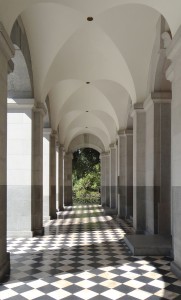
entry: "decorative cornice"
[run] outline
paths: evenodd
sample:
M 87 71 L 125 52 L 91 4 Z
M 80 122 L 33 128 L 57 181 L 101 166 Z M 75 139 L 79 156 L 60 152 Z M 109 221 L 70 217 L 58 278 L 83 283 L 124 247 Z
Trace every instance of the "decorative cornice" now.
M 0 49 L 6 58 L 8 62 L 14 55 L 15 53 L 15 50 L 13 44 L 11 40 L 2 23 L 0 21 Z

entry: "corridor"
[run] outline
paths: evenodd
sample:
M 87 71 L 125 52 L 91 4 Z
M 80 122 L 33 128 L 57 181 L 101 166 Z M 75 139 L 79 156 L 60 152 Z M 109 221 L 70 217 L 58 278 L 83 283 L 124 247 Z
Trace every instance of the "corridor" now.
M 8 238 L 8 251 L 11 252 L 11 273 L 10 278 L 7 282 L 0 286 L 0 300 L 9 299 L 15 300 L 28 299 L 28 300 L 35 299 L 43 300 L 58 299 L 74 300 L 83 299 L 101 300 L 112 299 L 123 299 L 127 300 L 140 299 L 148 299 L 152 300 L 161 299 L 180 299 L 181 291 L 181 282 L 170 271 L 170 259 L 165 257 L 132 257 L 129 251 L 123 240 L 125 232 L 131 232 L 131 228 L 122 221 L 106 214 L 101 206 L 95 205 L 89 205 L 85 206 L 78 206 L 68 207 L 65 211 L 60 213 L 57 220 L 47 221 L 45 224 L 45 236 L 41 237 L 27 238 Z

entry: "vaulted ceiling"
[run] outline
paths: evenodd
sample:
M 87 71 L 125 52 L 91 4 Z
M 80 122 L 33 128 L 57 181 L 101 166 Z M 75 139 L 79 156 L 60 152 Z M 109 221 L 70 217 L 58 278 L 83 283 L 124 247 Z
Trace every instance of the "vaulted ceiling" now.
M 28 40 L 32 64 L 35 102 L 45 102 L 48 96 L 49 101 L 51 125 L 53 130 L 59 129 L 60 142 L 68 149 L 71 142 L 79 135 L 88 134 L 98 137 L 105 150 L 109 149 L 109 144 L 115 142 L 118 131 L 127 127 L 130 106 L 134 103 L 144 101 L 152 90 L 152 73 L 154 73 L 152 66 L 155 56 L 160 48 L 161 21 L 164 17 L 165 21 L 164 29 L 174 35 L 181 22 L 180 18 L 181 0 L 54 0 L 0 0 L 0 18 L 9 34 L 17 17 L 21 16 Z M 91 21 L 86 19 L 92 17 Z

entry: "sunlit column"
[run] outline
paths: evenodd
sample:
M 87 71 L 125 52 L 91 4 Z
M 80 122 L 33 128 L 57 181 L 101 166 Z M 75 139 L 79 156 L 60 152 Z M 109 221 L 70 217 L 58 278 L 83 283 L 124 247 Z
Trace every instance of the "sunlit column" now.
M 10 267 L 10 257 L 7 251 L 6 236 L 7 238 L 7 77 L 9 69 L 8 62 L 14 54 L 14 48 L 9 37 L 2 24 L 0 22 L 0 282 L 9 271 Z

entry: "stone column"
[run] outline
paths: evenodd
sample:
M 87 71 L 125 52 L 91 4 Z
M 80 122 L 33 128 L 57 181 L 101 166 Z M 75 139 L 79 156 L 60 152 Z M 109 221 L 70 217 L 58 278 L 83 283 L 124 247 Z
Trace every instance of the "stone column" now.
M 117 151 L 116 144 L 111 144 L 110 147 L 110 208 L 116 209 L 117 207 Z
M 126 135 L 126 158 L 127 158 L 126 163 L 127 169 L 126 175 L 127 184 L 126 182 L 127 190 L 127 197 L 126 201 L 127 205 L 127 209 L 126 214 L 127 218 L 133 217 L 133 130 L 127 130 L 125 131 Z
M 72 204 L 72 160 L 73 156 L 72 153 L 69 152 L 65 154 L 64 159 L 64 205 L 67 206 L 71 206 Z
M 50 139 L 51 128 L 44 128 L 43 131 L 43 218 L 44 220 L 48 220 L 50 219 L 49 212 L 50 211 L 49 206 L 49 197 L 50 193 L 49 186 L 49 168 L 49 161 Z
M 118 193 L 119 197 L 118 210 L 118 216 L 123 219 L 126 218 L 126 138 L 125 131 L 123 130 L 118 133 L 118 158 L 119 163 L 118 167 L 119 171 Z
M 133 226 L 137 233 L 144 233 L 145 229 L 145 112 L 141 103 L 135 104 L 132 112 L 133 122 Z
M 105 163 L 105 203 L 107 207 L 110 207 L 110 152 L 106 152 L 104 153 Z
M 129 218 L 133 216 L 133 134 L 132 130 L 123 130 L 125 131 L 120 131 L 118 134 L 119 138 L 118 141 L 119 169 L 119 208 L 118 213 L 119 217 L 124 218 Z
M 37 103 L 35 107 L 32 110 L 32 201 L 31 205 L 32 221 L 32 228 L 33 236 L 42 235 L 44 234 L 43 221 L 43 118 L 46 112 L 45 106 L 41 103 Z
M 59 144 L 59 166 L 58 175 L 59 173 L 58 180 L 59 184 L 58 185 L 59 189 L 58 194 L 59 194 L 58 201 L 58 210 L 61 211 L 64 209 L 64 149 L 63 145 Z
M 171 263 L 171 268 L 174 273 L 180 278 L 181 278 L 181 220 L 181 118 L 180 114 L 181 108 L 181 28 L 180 26 L 167 50 L 167 57 L 171 60 L 171 64 L 166 73 L 167 77 L 172 83 L 172 91 L 171 114 L 171 173 L 172 195 L 172 230 L 173 250 L 174 262 Z
M 171 231 L 171 222 L 170 218 L 171 214 L 170 210 L 171 208 L 170 204 L 171 192 L 171 93 L 155 93 L 148 97 L 144 104 L 146 116 L 146 149 L 145 178 L 145 189 L 146 211 L 146 232 L 153 234 L 157 234 L 170 235 Z
M 101 204 L 103 207 L 106 206 L 106 158 L 105 153 L 101 153 L 100 157 L 101 167 Z
M 50 166 L 50 174 L 49 178 L 50 194 L 49 200 L 50 214 L 50 220 L 55 219 L 57 218 L 56 209 L 56 131 L 52 131 L 51 135 L 50 136 L 50 154 L 49 158 Z
M 10 257 L 7 251 L 6 236 L 7 238 L 7 84 L 8 66 L 8 62 L 14 54 L 14 48 L 12 43 L 2 24 L 0 22 L 0 83 L 0 280 L 1 282 L 7 273 L 8 275 L 10 268 Z

